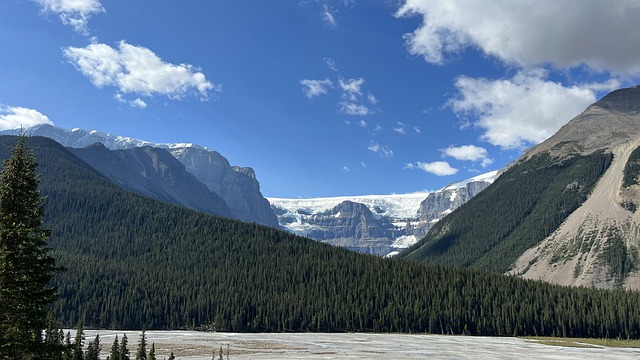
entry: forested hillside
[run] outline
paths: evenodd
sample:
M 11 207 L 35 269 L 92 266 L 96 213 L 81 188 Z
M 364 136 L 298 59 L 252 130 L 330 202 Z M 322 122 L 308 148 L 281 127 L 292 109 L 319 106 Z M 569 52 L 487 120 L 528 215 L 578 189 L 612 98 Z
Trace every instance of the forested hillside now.
M 592 290 L 581 288 L 568 288 L 468 269 L 386 259 L 354 253 L 266 227 L 223 219 L 152 200 L 122 190 L 108 181 L 58 144 L 48 139 L 35 137 L 28 140 L 40 163 L 42 193 L 46 196 L 47 226 L 54 231 L 50 243 L 57 261 L 68 270 L 56 278 L 61 297 L 52 309 L 65 326 L 72 326 L 82 318 L 86 327 L 168 329 L 199 327 L 230 331 L 344 331 L 423 332 L 483 335 L 542 335 L 640 338 L 640 295 L 636 292 Z M 12 137 L 0 137 L 0 149 L 3 159 L 16 139 Z
M 433 227 L 426 237 L 401 255 L 407 259 L 420 260 L 451 265 L 469 266 L 503 273 L 509 270 L 516 259 L 526 250 L 534 246 L 550 234 L 576 209 L 585 201 L 597 181 L 609 166 L 612 160 L 612 154 L 599 151 L 586 156 L 574 154 L 563 158 L 552 158 L 546 153 L 539 154 L 530 159 L 516 164 L 499 177 L 493 184 Z

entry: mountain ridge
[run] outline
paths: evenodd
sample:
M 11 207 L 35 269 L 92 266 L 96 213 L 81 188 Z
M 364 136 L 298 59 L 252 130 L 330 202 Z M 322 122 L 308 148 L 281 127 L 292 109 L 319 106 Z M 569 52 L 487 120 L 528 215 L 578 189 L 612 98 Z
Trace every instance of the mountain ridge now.
M 156 143 L 107 133 L 94 130 L 89 131 L 78 128 L 70 130 L 47 124 L 41 124 L 29 128 L 0 131 L 2 135 L 16 135 L 20 133 L 42 136 L 53 139 L 64 146 L 75 148 L 82 148 L 98 142 L 111 150 L 125 150 L 147 146 L 165 149 L 169 152 L 184 165 L 187 171 L 191 173 L 211 191 L 224 200 L 231 211 L 232 217 L 247 222 L 253 222 L 278 228 L 278 221 L 268 202 L 262 195 L 260 191 L 260 186 L 253 169 L 245 167 L 231 166 L 226 158 L 219 153 L 206 147 L 191 143 Z M 204 168 L 208 169 L 205 171 L 197 171 Z
M 417 242 L 438 221 L 468 200 L 494 181 L 500 172 L 496 170 L 464 180 L 452 183 L 436 191 L 430 191 L 402 194 L 346 196 L 300 199 L 280 198 L 268 198 L 277 216 L 281 227 L 296 234 L 361 252 L 383 256 L 392 256 Z M 354 227 L 352 217 L 346 217 L 342 223 L 339 221 L 342 214 L 339 208 L 346 202 L 363 204 L 368 210 L 361 209 L 358 215 L 363 219 L 360 228 Z M 363 226 L 378 230 L 371 232 L 362 232 Z M 375 232 L 376 236 L 364 236 Z M 374 217 L 369 218 L 368 211 Z

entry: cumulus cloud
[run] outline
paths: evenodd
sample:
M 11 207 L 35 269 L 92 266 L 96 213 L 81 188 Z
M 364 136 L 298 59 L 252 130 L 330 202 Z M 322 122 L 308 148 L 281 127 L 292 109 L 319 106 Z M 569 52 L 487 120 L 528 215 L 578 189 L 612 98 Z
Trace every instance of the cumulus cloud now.
M 358 122 L 358 126 L 362 127 L 363 128 L 367 127 L 368 124 L 367 123 L 365 120 L 361 120 Z
M 333 86 L 333 82 L 327 78 L 323 80 L 313 80 L 309 79 L 301 80 L 300 83 L 303 87 L 303 91 L 308 98 L 311 98 L 326 94 L 329 88 Z
M 597 98 L 593 88 L 586 86 L 574 86 L 566 87 L 559 83 L 545 80 L 539 72 L 520 72 L 510 79 L 491 80 L 482 78 L 476 79 L 463 76 L 457 78 L 455 85 L 459 92 L 458 96 L 451 99 L 448 105 L 462 118 L 475 118 L 471 123 L 484 131 L 481 139 L 505 149 L 515 149 L 541 142 L 553 134 L 563 125 L 581 112 Z
M 389 147 L 381 145 L 371 140 L 370 144 L 367 149 L 377 154 L 382 158 L 386 158 L 393 157 L 393 152 Z
M 450 146 L 446 148 L 441 150 L 444 156 L 453 158 L 457 160 L 477 162 L 480 162 L 480 164 L 483 168 L 493 163 L 493 159 L 489 158 L 487 150 L 484 148 L 473 145 L 465 145 L 463 146 Z
M 63 24 L 73 27 L 76 32 L 83 34 L 88 34 L 88 20 L 94 15 L 105 11 L 99 0 L 33 0 L 41 6 L 43 11 L 57 14 L 60 18 Z
M 45 115 L 36 110 L 22 107 L 12 107 L 0 105 L 0 130 L 18 129 L 22 127 L 25 128 L 41 124 L 46 124 L 53 125 L 53 122 Z
M 574 0 L 546 2 L 542 4 L 535 0 L 501 1 L 455 0 L 406 0 L 396 13 L 397 17 L 422 16 L 422 25 L 412 33 L 406 34 L 405 38 L 409 51 L 431 63 L 442 64 L 450 57 L 470 47 L 476 48 L 507 63 L 527 67 L 549 64 L 562 68 L 569 68 L 584 65 L 597 71 L 610 71 L 614 73 L 640 75 L 640 47 L 630 45 L 637 43 L 637 35 L 640 31 L 640 2 L 633 0 L 605 1 L 590 1 Z
M 69 47 L 63 50 L 64 56 L 98 88 L 113 86 L 117 88 L 119 93 L 128 94 L 137 94 L 146 96 L 163 95 L 171 99 L 181 99 L 189 95 L 199 95 L 202 99 L 206 99 L 211 91 L 220 91 L 220 87 L 208 81 L 203 73 L 191 65 L 187 64 L 173 64 L 165 62 L 152 51 L 147 48 L 128 44 L 124 40 L 119 42 L 118 48 L 114 48 L 108 45 L 100 43 L 93 43 L 83 48 Z
M 444 161 L 435 161 L 437 162 L 423 163 L 424 162 L 410 163 L 405 165 L 405 169 L 419 169 L 425 172 L 433 174 L 439 176 L 444 176 L 453 175 L 457 173 L 458 169 L 451 167 L 448 162 Z
M 397 127 L 394 127 L 393 130 L 397 133 L 402 135 L 406 134 L 406 129 L 404 123 L 400 122 L 396 122 Z

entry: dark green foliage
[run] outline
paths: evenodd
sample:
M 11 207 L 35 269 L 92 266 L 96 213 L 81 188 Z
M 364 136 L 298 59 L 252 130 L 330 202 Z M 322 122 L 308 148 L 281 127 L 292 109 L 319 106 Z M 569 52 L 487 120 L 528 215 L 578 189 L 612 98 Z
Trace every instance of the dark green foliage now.
M 138 360 L 147 360 L 147 352 L 146 348 L 147 344 L 146 334 L 145 330 L 143 330 L 139 340 L 135 359 Z
M 119 356 L 120 360 L 130 360 L 130 352 L 128 348 L 128 339 L 126 335 L 127 334 L 124 334 L 120 346 Z
M 92 341 L 87 345 L 87 350 L 84 359 L 87 360 L 100 360 L 99 358 L 100 352 L 102 347 L 101 347 L 99 335 L 96 335 L 95 339 Z
M 46 241 L 51 232 L 43 228 L 44 207 L 41 203 L 35 157 L 25 143 L 27 138 L 19 136 L 8 149 L 13 149 L 4 164 L 4 168 L 0 174 L 0 359 L 26 359 L 47 357 L 53 349 L 48 348 L 42 338 L 42 332 L 47 326 L 47 308 L 56 297 L 56 289 L 48 286 L 53 275 L 57 270 L 54 258 L 50 256 Z
M 635 264 L 638 264 L 637 254 L 636 250 L 630 253 L 628 250 L 624 240 L 621 236 L 620 232 L 613 228 L 608 231 L 606 248 L 604 250 L 600 255 L 600 259 L 604 261 L 609 265 L 610 275 L 615 278 L 615 279 L 618 284 L 622 284 L 627 274 L 636 269 Z
M 84 327 L 83 322 L 84 321 L 80 320 L 77 325 L 76 336 L 72 348 L 72 360 L 83 360 L 84 358 L 83 349 L 85 337 L 84 334 Z
M 640 179 L 640 146 L 631 153 L 626 163 L 624 171 L 622 187 L 627 187 L 638 184 Z
M 640 296 L 637 292 L 573 289 L 461 268 L 385 259 L 354 253 L 299 237 L 271 228 L 218 218 L 140 197 L 117 188 L 49 139 L 34 139 L 42 169 L 43 190 L 48 196 L 48 224 L 53 231 L 51 242 L 57 256 L 68 271 L 56 277 L 62 296 L 52 309 L 66 326 L 83 318 L 90 327 L 168 329 L 186 328 L 195 324 L 197 328 L 244 332 L 311 331 L 424 332 L 481 335 L 541 335 L 640 338 Z M 124 336 L 119 346 L 127 348 Z
M 110 356 L 109 354 L 108 360 L 121 360 L 120 351 L 120 347 L 118 339 L 118 336 L 116 335 L 110 351 Z
M 588 156 L 574 156 L 563 159 L 551 159 L 547 154 L 541 154 L 514 166 L 503 174 L 489 187 L 434 226 L 425 238 L 402 254 L 404 258 L 454 265 L 470 266 L 503 273 L 507 271 L 515 260 L 527 249 L 533 247 L 549 235 L 576 209 L 585 201 L 596 182 L 612 162 L 612 154 L 597 152 Z

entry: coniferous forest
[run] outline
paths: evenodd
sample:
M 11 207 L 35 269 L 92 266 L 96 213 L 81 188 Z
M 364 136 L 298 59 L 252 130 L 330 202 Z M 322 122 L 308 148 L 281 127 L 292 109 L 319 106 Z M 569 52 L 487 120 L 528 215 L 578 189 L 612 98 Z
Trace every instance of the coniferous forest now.
M 141 197 L 118 188 L 58 144 L 45 138 L 33 137 L 28 140 L 36 155 L 41 175 L 41 194 L 46 196 L 45 227 L 53 231 L 49 243 L 58 265 L 67 268 L 52 279 L 60 294 L 51 309 L 63 326 L 72 327 L 82 319 L 86 328 L 131 329 L 174 329 L 193 328 L 224 331 L 255 332 L 282 332 L 305 331 L 330 332 L 356 331 L 375 332 L 420 332 L 500 336 L 539 335 L 582 337 L 640 338 L 640 293 L 620 290 L 611 291 L 564 287 L 476 270 L 402 260 L 392 260 L 359 254 L 292 235 L 276 229 L 219 218 Z M 4 159 L 17 139 L 13 137 L 0 137 L 0 150 Z

